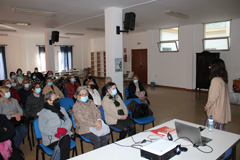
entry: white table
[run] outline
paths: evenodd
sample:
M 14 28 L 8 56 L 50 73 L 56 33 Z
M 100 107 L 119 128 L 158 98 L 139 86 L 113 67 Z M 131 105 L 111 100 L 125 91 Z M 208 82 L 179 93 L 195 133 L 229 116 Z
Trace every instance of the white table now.
M 207 144 L 213 148 L 213 153 L 203 153 L 198 150 L 191 145 L 190 146 L 190 142 L 181 139 L 177 141 L 183 146 L 188 148 L 188 152 L 183 152 L 179 155 L 174 156 L 171 160 L 213 160 L 218 159 L 231 147 L 235 146 L 233 150 L 234 155 L 236 160 L 236 145 L 240 140 L 240 135 L 214 129 L 210 134 L 207 128 L 201 132 L 201 135 L 213 139 Z M 70 159 L 73 160 L 147 160 L 140 156 L 140 149 L 136 149 L 131 147 L 122 147 L 113 143 L 104 147 L 82 154 Z M 174 122 L 176 121 L 197 127 L 201 126 L 199 125 L 180 120 L 174 119 L 167 122 L 150 129 L 148 130 L 156 129 L 160 127 L 166 126 L 170 127 L 175 128 Z M 148 138 L 149 135 L 155 135 L 149 131 L 145 131 L 137 134 L 133 136 L 134 140 L 138 142 Z M 129 137 L 115 143 L 127 146 L 134 144 L 134 143 L 131 137 Z M 206 151 L 210 151 L 209 147 L 200 147 L 200 149 Z M 173 140 L 177 140 L 177 134 L 175 133 L 171 135 L 173 136 Z M 157 136 L 149 136 L 153 138 L 157 138 Z M 142 144 L 147 146 L 147 143 Z M 165 136 L 164 139 L 168 139 Z

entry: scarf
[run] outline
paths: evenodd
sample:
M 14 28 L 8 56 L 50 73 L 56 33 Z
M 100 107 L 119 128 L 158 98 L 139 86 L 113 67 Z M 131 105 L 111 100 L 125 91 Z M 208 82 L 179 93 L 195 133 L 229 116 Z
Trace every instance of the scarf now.
M 0 143 L 0 152 L 4 160 L 8 160 L 11 156 L 12 152 L 11 141 L 9 140 L 5 141 Z
M 58 115 L 60 119 L 65 121 L 65 120 L 63 113 L 59 110 L 61 109 L 60 106 L 54 106 L 50 105 L 47 103 L 45 103 L 44 106 L 44 108 L 50 110 Z
M 109 94 L 108 96 L 110 100 L 112 100 L 116 107 L 120 106 L 120 104 L 116 99 L 116 94 L 113 98 L 112 95 Z

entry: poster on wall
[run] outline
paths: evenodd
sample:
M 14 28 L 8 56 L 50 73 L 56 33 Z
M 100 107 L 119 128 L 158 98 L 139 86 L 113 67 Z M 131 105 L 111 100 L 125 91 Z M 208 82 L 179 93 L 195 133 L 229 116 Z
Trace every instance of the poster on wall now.
M 115 72 L 122 72 L 122 58 L 115 58 Z

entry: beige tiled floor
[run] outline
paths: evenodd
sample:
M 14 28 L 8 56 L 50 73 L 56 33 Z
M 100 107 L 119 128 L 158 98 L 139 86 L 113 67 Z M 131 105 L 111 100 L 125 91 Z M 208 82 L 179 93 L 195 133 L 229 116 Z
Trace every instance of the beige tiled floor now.
M 188 91 L 158 87 L 153 87 L 145 86 L 147 90 L 149 99 L 151 103 L 151 108 L 154 113 L 155 121 L 155 125 L 161 124 L 174 118 L 176 118 L 195 123 L 200 124 L 204 124 L 205 114 L 203 111 L 203 108 L 207 100 L 207 93 L 197 93 L 192 91 Z M 240 105 L 231 105 L 232 113 L 232 122 L 226 126 L 226 131 L 235 133 L 240 134 Z M 25 144 L 21 146 L 21 150 L 22 149 L 25 155 L 26 160 L 35 160 L 36 147 L 33 148 L 33 151 L 30 151 L 28 146 L 27 139 L 25 139 Z M 92 150 L 92 145 L 84 142 L 83 146 L 85 152 Z M 79 139 L 77 138 L 76 142 L 77 144 L 78 154 L 81 154 L 81 151 Z M 237 159 L 240 159 L 240 144 L 237 147 Z M 103 79 L 97 79 L 100 89 L 103 85 Z M 145 129 L 151 128 L 153 124 L 147 124 Z M 137 126 L 137 132 L 141 131 L 142 126 Z M 114 133 L 114 137 L 115 141 L 118 137 L 118 134 Z M 50 157 L 45 156 L 47 160 Z M 41 159 L 40 155 L 38 159 Z

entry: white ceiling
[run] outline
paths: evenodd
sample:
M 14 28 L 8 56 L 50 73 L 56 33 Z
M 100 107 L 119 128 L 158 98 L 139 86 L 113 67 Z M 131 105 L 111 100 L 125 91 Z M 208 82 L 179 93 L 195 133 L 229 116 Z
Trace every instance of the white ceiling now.
M 123 14 L 127 12 L 136 12 L 136 23 L 135 32 L 145 31 L 151 29 L 156 29 L 170 27 L 181 26 L 185 25 L 219 21 L 240 18 L 240 0 L 150 0 L 76 0 L 2 0 L 0 4 L 0 20 L 27 22 L 32 24 L 29 26 L 21 26 L 4 24 L 17 30 L 17 32 L 10 32 L 0 31 L 0 34 L 5 34 L 19 36 L 44 36 L 44 28 L 53 28 L 56 30 L 60 31 L 60 36 L 65 36 L 70 37 L 64 34 L 68 32 L 80 33 L 84 34 L 83 38 L 89 38 L 104 37 L 104 31 L 94 31 L 90 28 L 104 29 L 104 9 L 111 7 L 118 7 L 123 9 Z M 10 12 L 13 7 L 56 12 L 56 17 L 48 17 Z M 189 19 L 181 19 L 169 16 L 165 14 L 166 10 L 170 10 L 182 13 L 189 16 Z M 6 27 L 0 26 L 0 29 L 6 29 Z M 69 36 L 72 38 L 77 36 Z

